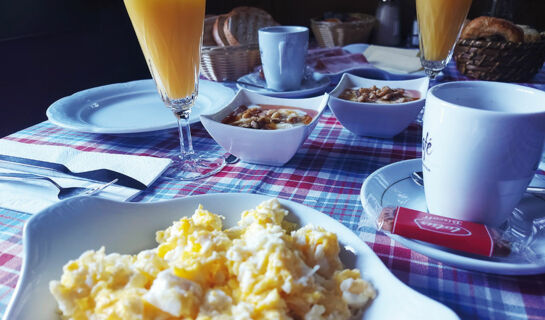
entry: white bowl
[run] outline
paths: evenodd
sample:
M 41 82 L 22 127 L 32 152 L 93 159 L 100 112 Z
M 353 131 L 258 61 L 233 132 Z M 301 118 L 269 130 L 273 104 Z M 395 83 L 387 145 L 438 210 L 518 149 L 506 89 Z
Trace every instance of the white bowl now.
M 149 203 L 134 203 L 118 202 L 95 197 L 76 197 L 56 204 L 33 216 L 25 225 L 23 242 L 24 246 L 22 272 L 15 292 L 4 315 L 4 320 L 48 320 L 59 319 L 55 300 L 48 290 L 49 281 L 61 278 L 63 265 L 72 259 L 76 259 L 86 250 L 96 250 L 104 245 L 107 253 L 116 252 L 127 254 L 134 254 L 142 250 L 156 247 L 155 232 L 166 228 L 183 216 L 190 216 L 200 203 L 205 209 L 224 216 L 223 224 L 227 228 L 234 226 L 240 218 L 240 213 L 270 198 L 262 195 L 236 193 L 238 194 L 210 194 L 181 198 L 168 201 Z M 454 312 L 445 306 L 421 294 L 405 285 L 389 271 L 374 252 L 348 228 L 327 215 L 295 202 L 279 199 L 280 203 L 291 212 L 285 219 L 304 225 L 315 224 L 337 234 L 341 247 L 340 258 L 346 267 L 359 269 L 363 277 L 371 282 L 379 293 L 365 313 L 353 320 L 394 319 L 431 319 L 454 320 L 459 319 Z
M 279 166 L 283 165 L 291 159 L 315 127 L 320 116 L 328 102 L 328 94 L 312 98 L 298 99 L 276 98 L 254 93 L 241 88 L 230 103 L 216 113 L 201 116 L 201 121 L 204 127 L 217 143 L 230 153 L 249 163 Z M 241 105 L 247 106 L 252 104 L 289 106 L 313 110 L 317 112 L 310 124 L 287 129 L 269 130 L 261 130 L 238 127 L 222 123 L 223 119 Z
M 339 83 L 330 94 L 329 103 L 332 112 L 343 126 L 356 135 L 384 138 L 390 138 L 402 132 L 411 122 L 415 120 L 425 103 L 425 99 L 428 88 L 429 80 L 427 77 L 408 80 L 377 80 L 364 78 L 348 74 L 344 74 Z M 347 100 L 341 99 L 339 97 L 345 89 L 359 88 L 361 87 L 368 88 L 374 85 L 378 87 L 388 86 L 392 88 L 399 88 L 415 90 L 420 93 L 420 98 L 414 101 L 402 103 L 384 104 L 355 102 Z

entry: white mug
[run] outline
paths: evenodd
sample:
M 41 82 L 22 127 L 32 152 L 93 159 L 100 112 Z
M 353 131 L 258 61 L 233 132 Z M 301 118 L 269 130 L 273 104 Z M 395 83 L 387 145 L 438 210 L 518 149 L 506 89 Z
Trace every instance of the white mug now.
M 545 138 L 545 91 L 504 83 L 480 81 L 461 81 L 437 85 L 428 91 L 423 121 L 422 156 L 425 194 L 429 212 L 447 217 L 498 226 L 508 218 L 522 197 L 539 164 Z
M 258 32 L 258 38 L 262 65 L 267 87 L 274 90 L 285 91 L 296 90 L 300 88 L 304 73 L 305 65 L 305 59 L 308 47 L 309 30 L 305 27 L 299 26 L 275 26 L 262 28 Z

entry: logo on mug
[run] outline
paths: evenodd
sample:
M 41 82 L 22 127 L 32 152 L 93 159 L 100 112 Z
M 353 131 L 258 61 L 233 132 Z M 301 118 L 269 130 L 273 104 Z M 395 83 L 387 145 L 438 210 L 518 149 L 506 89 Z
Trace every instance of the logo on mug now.
M 431 155 L 432 151 L 432 139 L 429 135 L 429 131 L 428 133 L 427 131 L 425 137 L 422 138 L 422 160 L 424 160 L 426 159 L 426 155 Z

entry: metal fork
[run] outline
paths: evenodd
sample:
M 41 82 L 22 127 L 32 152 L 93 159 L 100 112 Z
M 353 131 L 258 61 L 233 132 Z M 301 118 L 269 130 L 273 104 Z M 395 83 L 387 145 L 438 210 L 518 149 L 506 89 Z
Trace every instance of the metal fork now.
M 7 180 L 8 178 L 21 180 L 28 179 L 44 180 L 49 182 L 55 186 L 59 191 L 57 197 L 61 200 L 71 197 L 81 195 L 85 195 L 90 196 L 96 194 L 104 189 L 109 186 L 115 183 L 119 179 L 115 179 L 107 183 L 103 184 L 97 186 L 92 188 L 78 187 L 62 187 L 56 182 L 52 179 L 48 177 L 34 174 L 26 173 L 0 173 L 0 179 L 3 179 Z

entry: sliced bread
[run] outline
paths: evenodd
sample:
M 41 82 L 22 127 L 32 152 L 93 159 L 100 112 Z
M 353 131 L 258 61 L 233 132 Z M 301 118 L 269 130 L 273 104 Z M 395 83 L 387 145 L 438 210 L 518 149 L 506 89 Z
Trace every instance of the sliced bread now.
M 278 25 L 278 24 L 272 17 L 272 16 L 265 11 L 261 9 L 253 7 L 239 7 L 234 9 L 228 14 L 224 22 L 223 27 L 224 34 L 229 45 L 239 45 L 258 44 L 258 30 L 264 27 Z
M 227 19 L 227 15 L 221 15 L 217 16 L 214 23 L 212 32 L 214 40 L 218 46 L 227 46 L 230 44 L 229 43 L 224 32 L 224 27 L 225 22 Z

